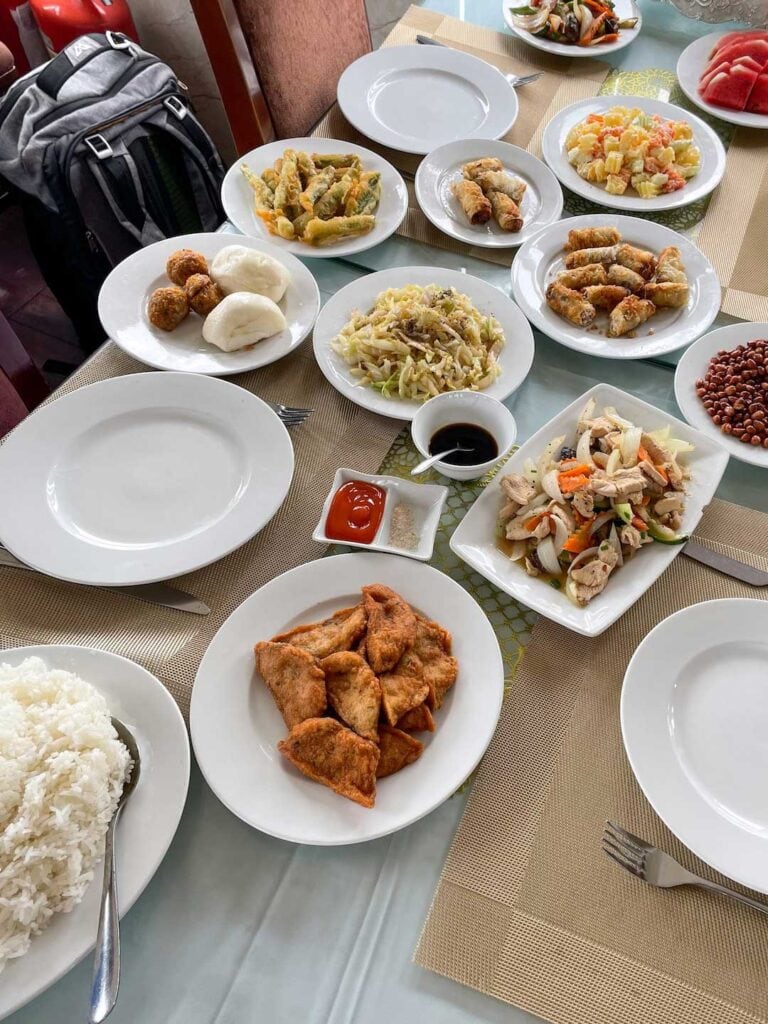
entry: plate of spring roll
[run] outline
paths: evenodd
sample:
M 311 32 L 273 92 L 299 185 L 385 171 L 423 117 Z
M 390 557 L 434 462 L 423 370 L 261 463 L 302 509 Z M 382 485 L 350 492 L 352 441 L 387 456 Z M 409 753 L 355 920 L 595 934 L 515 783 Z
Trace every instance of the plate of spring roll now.
M 415 179 L 415 189 L 418 202 L 426 217 L 443 232 L 469 244 L 491 248 L 506 248 L 519 246 L 549 224 L 559 219 L 563 205 L 562 191 L 555 175 L 540 160 L 521 148 L 501 141 L 479 141 L 470 139 L 453 142 L 433 150 L 420 164 Z
M 277 141 L 250 151 L 231 166 L 224 179 L 221 191 L 222 204 L 229 219 L 244 234 L 265 238 L 287 251 L 301 257 L 336 257 L 348 255 L 371 248 L 390 236 L 399 226 L 408 210 L 408 193 L 402 177 L 390 163 L 374 152 L 344 141 L 305 137 Z
M 626 359 L 649 358 L 685 347 L 709 329 L 719 310 L 721 295 L 717 273 L 701 251 L 679 233 L 648 220 L 618 215 L 603 214 L 570 218 L 551 225 L 520 247 L 512 267 L 512 294 L 530 321 L 549 337 L 574 350 L 603 358 Z

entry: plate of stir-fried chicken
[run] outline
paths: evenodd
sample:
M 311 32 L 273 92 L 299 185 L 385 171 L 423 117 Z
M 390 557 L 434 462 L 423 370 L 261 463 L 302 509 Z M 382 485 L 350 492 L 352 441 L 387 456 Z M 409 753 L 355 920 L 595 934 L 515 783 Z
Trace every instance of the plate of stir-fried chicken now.
M 598 635 L 622 615 L 670 564 L 696 526 L 725 469 L 728 457 L 719 446 L 681 421 L 609 385 L 597 385 L 537 432 L 515 453 L 494 482 L 485 489 L 452 537 L 451 548 L 493 583 L 535 610 L 585 635 Z

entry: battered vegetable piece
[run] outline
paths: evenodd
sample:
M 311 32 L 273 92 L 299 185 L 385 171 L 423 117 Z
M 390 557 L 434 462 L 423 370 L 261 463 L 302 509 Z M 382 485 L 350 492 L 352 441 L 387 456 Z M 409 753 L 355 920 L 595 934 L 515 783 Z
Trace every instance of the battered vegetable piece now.
M 221 302 L 224 296 L 219 286 L 206 274 L 192 274 L 185 283 L 185 292 L 191 309 L 200 316 L 205 317 Z
M 596 316 L 596 309 L 577 290 L 567 288 L 556 279 L 547 288 L 545 297 L 548 305 L 556 313 L 577 326 L 583 327 L 592 323 Z
M 485 157 L 467 163 L 462 166 L 462 170 L 464 177 L 474 179 L 478 174 L 491 171 L 503 171 L 502 161 L 497 158 Z
M 378 680 L 368 665 L 360 655 L 350 651 L 342 651 L 329 655 L 320 663 L 325 675 L 326 689 L 329 703 L 343 721 L 357 733 L 365 738 L 376 742 L 378 737 L 377 727 L 381 704 L 381 688 Z
M 380 756 L 376 772 L 377 779 L 396 773 L 419 758 L 424 748 L 421 742 L 400 729 L 382 725 L 380 732 L 379 739 Z
M 519 232 L 523 226 L 523 220 L 519 206 L 513 199 L 501 192 L 493 191 L 488 193 L 494 217 L 500 228 L 505 231 L 512 232 Z
M 659 254 L 655 277 L 655 281 L 659 283 L 687 284 L 687 278 L 685 268 L 681 258 L 680 249 L 675 246 L 667 246 Z
M 564 248 L 566 252 L 576 251 L 582 249 L 612 246 L 621 241 L 621 235 L 616 227 L 595 227 L 569 230 L 568 238 Z
M 497 171 L 484 171 L 476 174 L 474 179 L 486 195 L 493 191 L 500 192 L 508 196 L 518 204 L 521 202 L 527 187 L 526 183 L 520 179 L 502 170 Z
M 609 283 L 605 266 L 600 263 L 595 263 L 558 273 L 555 279 L 568 288 L 578 290 L 589 286 L 602 285 Z
M 262 172 L 261 177 L 268 187 L 273 194 L 279 181 L 279 173 L 274 167 L 272 168 L 267 168 Z
M 313 217 L 306 225 L 302 239 L 312 245 L 322 246 L 333 242 L 340 238 L 362 235 L 371 231 L 375 225 L 375 217 L 371 215 L 357 215 L 348 217 L 334 217 L 328 220 L 323 220 Z
M 183 287 L 188 277 L 194 274 L 208 274 L 208 266 L 205 257 L 200 253 L 190 249 L 180 249 L 172 253 L 169 257 L 166 264 L 166 274 L 175 285 Z
M 583 295 L 596 309 L 611 310 L 625 298 L 631 294 L 629 290 L 620 286 L 607 284 L 605 285 L 595 285 L 584 288 Z
M 173 331 L 185 318 L 190 310 L 186 294 L 182 288 L 173 286 L 158 288 L 150 296 L 147 309 L 147 315 L 150 322 L 156 327 L 165 331 Z
M 429 689 L 427 703 L 434 711 L 440 707 L 448 691 L 455 683 L 458 673 L 458 663 L 451 654 L 452 640 L 450 633 L 437 623 L 417 615 L 417 631 L 413 651 L 422 662 L 424 679 Z
M 312 153 L 311 157 L 315 167 L 317 170 L 330 166 L 336 168 L 360 167 L 360 158 L 355 154 L 328 154 Z
M 302 181 L 305 186 L 317 173 L 317 169 L 310 154 L 304 151 L 298 151 L 294 158 L 296 162 L 299 174 Z
M 379 748 L 373 743 L 364 739 L 331 718 L 311 718 L 294 727 L 287 738 L 278 743 L 278 750 L 307 777 L 324 785 L 343 796 L 367 808 L 372 807 L 375 799 L 376 771 L 379 759 Z
M 435 722 L 429 707 L 426 702 L 405 713 L 397 722 L 397 728 L 407 732 L 420 732 L 424 731 L 431 732 L 435 731 Z
M 243 162 L 240 169 L 254 193 L 254 201 L 256 209 L 272 209 L 274 201 L 274 188 L 269 186 L 263 176 L 259 176 Z M 275 178 L 277 181 L 277 174 Z
M 362 604 L 340 610 L 324 621 L 301 625 L 285 633 L 273 636 L 272 643 L 287 643 L 302 648 L 319 658 L 324 658 L 335 652 L 350 650 L 365 632 L 367 615 Z
M 615 245 L 611 246 L 580 249 L 568 253 L 565 258 L 565 265 L 567 269 L 572 269 L 585 266 L 589 264 L 599 263 L 609 265 L 616 262 L 617 256 L 618 246 Z
M 381 176 L 379 172 L 366 172 L 361 175 L 359 180 L 348 193 L 345 203 L 344 212 L 346 216 L 365 215 L 374 213 L 381 199 Z
M 258 670 L 269 688 L 289 730 L 306 719 L 315 718 L 323 714 L 327 705 L 324 673 L 313 656 L 307 651 L 289 644 L 280 644 L 269 641 L 257 643 L 254 650 Z
M 629 291 L 637 293 L 642 292 L 646 283 L 643 277 L 634 271 L 617 263 L 608 268 L 607 275 L 607 282 L 610 284 L 620 286 L 628 289 Z
M 314 217 L 314 211 L 305 211 L 292 222 L 295 236 L 303 240 L 304 233 L 308 224 Z
M 374 672 L 379 674 L 393 668 L 398 663 L 402 656 L 414 643 L 416 636 L 416 618 L 410 606 L 397 594 L 383 584 L 374 584 L 362 588 L 364 597 L 363 604 L 367 617 L 367 630 L 366 651 L 369 663 Z M 410 708 L 403 708 L 401 714 Z M 390 724 L 395 724 L 395 717 Z
M 274 219 L 274 228 L 278 236 L 291 241 L 295 236 L 295 230 L 292 222 L 287 216 L 279 215 Z
M 409 650 L 402 657 L 391 671 L 379 673 L 382 696 L 382 708 L 387 722 L 393 727 L 409 711 L 430 698 L 430 687 L 425 678 L 425 666 L 421 660 L 413 651 Z
M 302 191 L 302 187 L 295 160 L 284 159 L 282 165 L 279 176 L 279 180 L 275 190 L 273 202 L 275 211 L 280 211 L 289 221 L 301 212 L 299 197 Z
M 655 312 L 655 307 L 652 301 L 640 298 L 635 295 L 630 295 L 622 300 L 613 310 L 610 314 L 608 332 L 608 337 L 618 337 L 626 334 L 650 318 Z
M 643 294 L 656 306 L 662 306 L 673 309 L 680 309 L 688 304 L 688 282 L 675 283 L 674 281 L 666 281 L 656 282 L 652 281 L 646 285 Z
M 452 184 L 451 189 L 454 196 L 460 204 L 469 222 L 474 225 L 486 223 L 491 219 L 492 213 L 491 203 L 476 182 L 466 178 L 462 178 Z
M 321 197 L 314 207 L 315 218 L 328 219 L 334 216 L 343 205 L 352 186 L 359 176 L 353 168 L 343 176 L 340 181 L 335 182 Z
M 634 271 L 647 280 L 652 277 L 656 269 L 657 261 L 653 253 L 638 248 L 627 243 L 624 243 L 618 246 L 615 262 Z
M 308 180 L 304 189 L 299 197 L 299 202 L 302 209 L 306 212 L 312 213 L 314 206 L 317 201 L 330 187 L 334 179 L 334 171 L 332 167 L 328 167 L 317 173 Z

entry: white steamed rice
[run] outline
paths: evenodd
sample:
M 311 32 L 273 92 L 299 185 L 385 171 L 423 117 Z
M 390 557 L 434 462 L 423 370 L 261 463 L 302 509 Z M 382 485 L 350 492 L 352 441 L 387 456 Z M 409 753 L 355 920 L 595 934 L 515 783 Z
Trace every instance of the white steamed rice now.
M 82 899 L 103 849 L 103 837 L 116 806 L 130 762 L 127 750 L 115 735 L 106 701 L 95 688 L 71 672 L 49 669 L 39 657 L 30 657 L 16 667 L 0 663 L 0 972 L 8 960 L 26 953 L 32 936 L 45 928 L 54 913 L 69 911 Z

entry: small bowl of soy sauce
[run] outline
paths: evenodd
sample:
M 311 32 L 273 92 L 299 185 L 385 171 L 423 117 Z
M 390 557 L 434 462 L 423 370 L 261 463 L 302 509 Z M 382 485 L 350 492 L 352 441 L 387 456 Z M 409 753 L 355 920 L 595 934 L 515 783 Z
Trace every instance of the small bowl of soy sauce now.
M 427 401 L 417 412 L 411 424 L 411 433 L 415 446 L 424 458 L 455 447 L 463 449 L 447 456 L 432 467 L 445 476 L 459 481 L 477 479 L 493 468 L 511 449 L 516 439 L 517 428 L 514 416 L 500 401 L 481 392 L 459 391 L 442 394 Z

